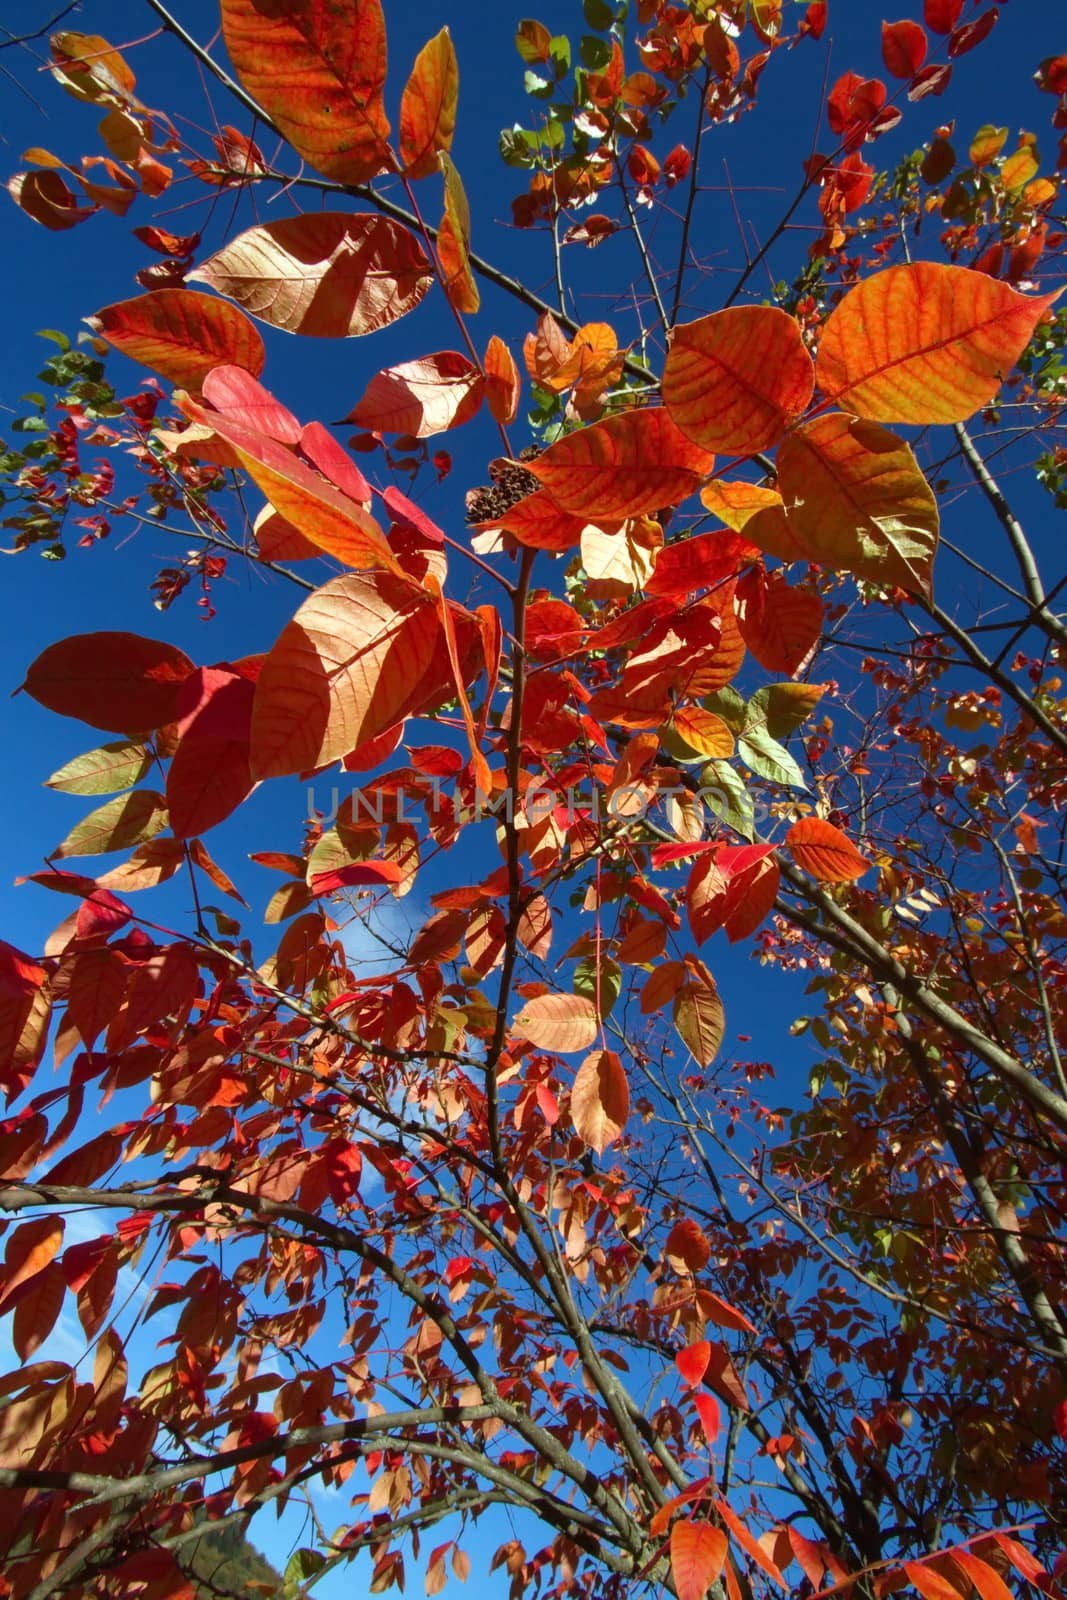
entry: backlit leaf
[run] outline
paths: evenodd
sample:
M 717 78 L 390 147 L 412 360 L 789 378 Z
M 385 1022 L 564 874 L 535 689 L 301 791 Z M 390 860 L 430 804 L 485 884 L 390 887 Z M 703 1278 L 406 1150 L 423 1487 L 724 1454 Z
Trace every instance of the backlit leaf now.
M 6 1242 L 4 1264 L 0 1272 L 0 1306 L 7 1302 L 18 1287 L 45 1269 L 56 1256 L 64 1237 L 65 1223 L 60 1216 L 48 1216 L 21 1223 L 9 1234 Z
M 388 166 L 388 124 L 382 98 L 387 66 L 385 24 L 380 0 L 333 0 L 328 6 L 314 1 L 296 6 L 252 0 L 221 0 L 222 24 L 227 52 L 244 87 L 265 110 L 297 152 L 323 175 L 342 183 L 358 183 L 374 176 Z
M 171 644 L 122 632 L 104 632 L 71 636 L 47 648 L 29 668 L 23 688 L 36 700 L 49 709 L 108 731 L 132 733 L 151 731 L 175 720 L 179 687 L 193 670 L 193 664 L 181 650 Z
M 216 415 L 186 399 L 184 410 L 196 421 L 214 430 L 233 450 L 240 463 L 280 515 L 308 541 L 352 567 L 383 569 L 399 573 L 399 564 L 376 521 L 360 506 L 281 444 L 227 417 Z
M 137 742 L 124 741 L 105 745 L 74 758 L 46 779 L 46 786 L 59 791 L 81 795 L 109 794 L 131 788 L 145 776 L 153 760 L 145 746 Z
M 864 280 L 848 292 L 826 323 L 817 361 L 818 381 L 827 398 L 871 421 L 940 424 L 963 420 L 991 400 L 1027 345 L 1036 325 L 1061 292 L 1028 297 L 982 272 L 932 262 L 893 266 Z
M 245 315 L 234 306 L 208 295 L 181 288 L 166 288 L 105 307 L 89 320 L 94 330 L 120 351 L 179 387 L 198 392 L 209 371 L 220 365 L 233 365 L 257 377 L 264 365 L 265 353 L 261 336 Z
M 479 411 L 484 385 L 482 375 L 468 358 L 454 351 L 444 351 L 420 359 L 382 370 L 371 379 L 362 397 L 346 420 L 372 431 L 401 433 L 420 438 L 432 436 L 470 420 Z
M 721 1046 L 725 1024 L 725 1015 L 715 982 L 707 968 L 694 957 L 687 957 L 685 964 L 688 976 L 674 998 L 673 1013 L 674 1025 L 687 1048 L 702 1066 L 709 1066 Z
M 893 23 L 882 21 L 882 55 L 887 71 L 893 76 L 904 79 L 910 79 L 921 69 L 926 58 L 928 47 L 927 35 L 921 25 L 906 19 Z
M 575 1128 L 582 1140 L 600 1155 L 621 1135 L 629 1114 L 630 1098 L 626 1074 L 618 1055 L 610 1050 L 600 1050 L 588 1055 L 579 1068 L 571 1092 L 571 1111 Z
M 527 1001 L 514 1020 L 514 1030 L 522 1037 L 528 1039 L 540 1048 L 565 1053 L 588 1049 L 596 1037 L 598 1021 L 595 1007 L 588 999 L 572 994 L 546 994 Z
M 766 670 L 791 674 L 801 670 L 820 639 L 823 619 L 823 603 L 814 590 L 789 585 L 780 569 L 767 573 L 759 568 L 741 577 L 736 590 L 736 612 L 741 636 L 750 652 Z
M 470 241 L 470 209 L 459 173 L 447 152 L 439 152 L 438 161 L 444 177 L 445 208 L 436 243 L 446 293 L 456 310 L 469 314 L 477 312 L 480 306 L 480 295 L 471 271 L 469 259 Z
M 62 1307 L 66 1289 L 62 1267 L 54 1261 L 39 1272 L 20 1297 L 16 1306 L 11 1335 L 13 1345 L 20 1360 L 25 1363 L 44 1342 L 54 1327 Z
M 814 563 L 915 592 L 929 593 L 940 522 L 935 496 L 923 476 L 907 443 L 881 426 L 837 412 L 823 415 L 797 429 L 785 439 L 778 453 L 779 479 L 788 519 L 788 531 L 795 554 Z M 746 536 L 760 542 L 763 513 L 746 523 Z
M 663 401 L 674 422 L 686 436 L 709 451 L 731 455 L 748 454 L 771 447 L 806 410 L 814 389 L 814 367 L 794 318 L 774 307 L 746 306 L 726 309 L 675 328 L 663 373 Z
M 818 817 L 807 817 L 795 823 L 786 834 L 784 843 L 800 867 L 821 882 L 832 883 L 852 882 L 867 871 L 871 864 L 840 829 Z
M 674 1522 L 670 1537 L 670 1555 L 672 1579 L 677 1600 L 704 1600 L 708 1590 L 720 1575 L 726 1559 L 728 1540 L 725 1532 L 706 1521 L 685 1519 Z
M 713 466 L 713 455 L 684 437 L 664 407 L 628 411 L 563 437 L 528 465 L 563 511 L 593 520 L 637 517 L 663 507 L 672 506 L 692 494 Z
M 488 407 L 494 420 L 507 427 L 516 417 L 521 389 L 521 383 L 517 367 L 508 347 L 496 334 L 489 339 L 483 363 L 486 376 L 486 398 Z
M 371 333 L 394 322 L 418 305 L 433 283 L 433 269 L 414 233 L 390 218 L 371 214 L 312 212 L 252 227 L 232 240 L 191 274 L 240 304 L 255 317 L 283 330 L 309 336 L 341 338 Z
M 400 116 L 400 156 L 410 180 L 422 178 L 438 172 L 437 152 L 450 150 L 456 119 L 459 77 L 455 51 L 448 28 L 444 27 L 419 52 L 402 97 Z
M 314 593 L 297 612 L 267 656 L 257 683 L 252 726 L 252 773 L 259 778 L 309 770 L 338 759 L 426 704 L 438 689 L 446 689 L 452 675 L 434 600 L 425 590 L 404 578 L 375 574 L 337 578 Z
M 140 844 L 152 838 L 166 827 L 168 820 L 165 800 L 162 795 L 149 790 L 135 790 L 127 794 L 117 796 L 96 809 L 78 823 L 52 853 L 56 858 L 102 854 Z

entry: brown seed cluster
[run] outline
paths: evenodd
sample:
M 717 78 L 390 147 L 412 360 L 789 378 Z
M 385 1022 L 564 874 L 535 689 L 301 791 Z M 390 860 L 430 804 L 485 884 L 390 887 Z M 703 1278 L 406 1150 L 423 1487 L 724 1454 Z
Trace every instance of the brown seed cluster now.
M 497 458 L 489 464 L 488 471 L 493 483 L 468 490 L 466 497 L 467 522 L 474 524 L 494 521 L 500 518 L 517 502 L 541 487 L 539 480 L 520 463 L 534 459 L 541 453 L 536 446 L 530 446 L 521 451 L 518 461 L 507 458 Z

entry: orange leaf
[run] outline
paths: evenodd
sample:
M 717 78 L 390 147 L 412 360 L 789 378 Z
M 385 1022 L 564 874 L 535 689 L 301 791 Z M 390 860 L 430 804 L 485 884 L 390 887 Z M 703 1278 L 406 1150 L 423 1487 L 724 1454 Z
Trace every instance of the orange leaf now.
M 480 295 L 471 272 L 469 260 L 470 232 L 470 211 L 465 191 L 459 173 L 447 152 L 439 152 L 438 162 L 445 179 L 445 211 L 437 238 L 437 252 L 443 275 L 445 291 L 454 308 L 463 313 L 476 313 L 480 305 Z
M 484 360 L 484 369 L 487 381 L 486 398 L 489 410 L 494 420 L 506 426 L 513 421 L 517 413 L 521 384 L 516 364 L 507 346 L 496 334 L 489 339 Z
M 740 634 L 750 652 L 767 671 L 792 675 L 801 669 L 818 643 L 822 628 L 823 605 L 814 590 L 790 586 L 780 569 L 770 573 L 754 569 L 741 578 L 736 588 L 736 611 Z
M 602 1050 L 588 1055 L 578 1069 L 571 1092 L 571 1113 L 575 1128 L 581 1138 L 599 1155 L 620 1136 L 629 1114 L 630 1100 L 627 1078 L 619 1056 L 612 1051 Z
M 752 306 L 726 309 L 675 328 L 663 373 L 663 400 L 673 420 L 686 436 L 710 451 L 731 455 L 752 453 L 772 447 L 808 407 L 814 388 L 814 367 L 795 319 L 777 308 Z
M 450 150 L 456 121 L 459 79 L 457 59 L 448 28 L 444 27 L 419 52 L 402 97 L 400 117 L 400 155 L 410 179 L 418 179 L 437 173 L 437 152 Z
M 265 110 L 297 152 L 323 175 L 342 183 L 359 183 L 375 176 L 387 166 L 389 124 L 384 112 L 383 95 L 387 62 L 385 27 L 381 0 L 331 0 L 331 5 L 263 5 L 261 0 L 221 0 L 222 23 L 227 53 L 244 87 Z
M 382 370 L 372 378 L 359 402 L 345 420 L 372 431 L 395 432 L 423 439 L 470 421 L 480 408 L 484 384 L 483 376 L 467 357 L 453 351 L 444 351 L 420 359 Z
M 854 881 L 867 871 L 871 863 L 858 850 L 841 830 L 818 817 L 808 817 L 794 824 L 787 833 L 784 842 L 801 868 L 821 882 L 830 883 L 842 883 Z
M 20 1285 L 32 1279 L 53 1261 L 63 1241 L 65 1223 L 61 1217 L 49 1216 L 31 1220 L 18 1226 L 7 1241 L 0 1293 L 0 1309 L 6 1304 Z
M 674 1024 L 683 1042 L 702 1066 L 709 1066 L 721 1046 L 725 1023 L 724 1012 L 715 982 L 707 968 L 694 957 L 687 957 L 685 963 L 689 976 L 676 995 L 673 1007 Z
M 588 1049 L 596 1037 L 598 1019 L 594 1005 L 590 1000 L 574 994 L 547 994 L 529 1000 L 514 1020 L 515 1031 L 542 1049 L 568 1053 Z
M 982 1600 L 1014 1600 L 1012 1593 L 999 1574 L 987 1563 L 967 1550 L 955 1549 L 951 1552 L 952 1559 L 962 1570 L 977 1591 Z
M 925 1600 L 962 1600 L 960 1592 L 949 1580 L 928 1563 L 913 1561 L 903 1563 L 903 1570 L 909 1581 Z
M 683 1217 L 673 1224 L 665 1241 L 664 1250 L 672 1266 L 677 1270 L 684 1270 L 694 1273 L 702 1270 L 707 1264 L 711 1255 L 711 1245 L 701 1226 L 692 1219 Z
M 531 471 L 542 483 L 562 510 L 592 520 L 608 518 L 621 520 L 675 505 L 694 491 L 713 466 L 713 456 L 684 437 L 663 407 L 624 412 L 560 439 L 528 465 Z
M 762 921 L 773 905 L 779 887 L 779 871 L 770 845 L 745 845 L 741 846 L 720 846 L 714 854 L 704 853 L 693 864 L 686 890 L 688 918 L 694 936 L 700 944 L 720 927 L 724 927 L 731 944 L 749 936 Z
M 251 740 L 251 768 L 257 778 L 307 771 L 340 758 L 432 700 L 437 689 L 448 691 L 451 675 L 434 600 L 425 590 L 404 578 L 381 573 L 364 576 L 348 575 L 329 581 L 302 605 L 265 659 L 256 687 Z
M 932 262 L 895 266 L 862 281 L 848 293 L 826 323 L 817 361 L 818 381 L 827 398 L 872 421 L 916 423 L 961 422 L 991 400 L 1025 348 L 1038 322 L 1062 291 L 1030 298 L 982 272 Z
M 766 1553 L 741 1520 L 723 1498 L 716 1501 L 716 1508 L 733 1535 L 749 1555 L 766 1574 L 783 1589 L 787 1591 L 791 1588 L 777 1566 Z
M 773 510 L 762 512 L 745 524 L 746 537 L 786 559 L 803 559 L 914 592 L 928 593 L 939 531 L 938 504 L 907 443 L 880 426 L 836 411 L 802 425 L 783 442 L 778 454 L 779 478 L 789 526 L 763 521 L 776 515 Z
M 684 706 L 675 709 L 672 725 L 673 729 L 689 748 L 708 759 L 726 759 L 733 755 L 735 742 L 733 733 L 722 718 L 700 706 Z
M 80 206 L 76 196 L 58 171 L 45 170 L 14 174 L 8 182 L 8 190 L 18 206 L 31 218 L 52 231 L 64 231 L 88 219 L 98 210 L 97 206 Z
M 232 305 L 192 290 L 170 287 L 107 306 L 88 320 L 93 329 L 124 354 L 178 386 L 198 392 L 207 374 L 218 365 L 233 365 L 258 377 L 265 362 L 263 341 L 251 321 Z
M 258 319 L 289 332 L 318 337 L 343 338 L 370 333 L 391 324 L 418 305 L 433 283 L 433 269 L 414 234 L 390 218 L 368 214 L 316 212 L 255 226 L 231 241 L 190 275 L 237 302 Z
M 677 1600 L 704 1600 L 707 1591 L 719 1576 L 725 1562 L 729 1540 L 724 1532 L 705 1521 L 687 1519 L 675 1523 L 671 1531 L 670 1542 L 671 1571 Z
M 15 1308 L 12 1333 L 12 1343 L 20 1360 L 25 1363 L 44 1342 L 52 1330 L 61 1311 L 66 1289 L 63 1268 L 54 1260 L 39 1272 L 20 1297 Z
M 123 632 L 103 632 L 71 636 L 47 648 L 30 666 L 23 687 L 39 703 L 60 714 L 75 717 L 93 727 L 120 733 L 145 733 L 176 720 L 179 687 L 195 668 L 182 650 L 170 644 Z
M 231 446 L 239 462 L 281 516 L 306 539 L 351 567 L 384 569 L 398 574 L 401 568 L 376 521 L 366 511 L 282 445 L 226 416 L 211 412 L 187 399 L 184 403 L 185 412 Z

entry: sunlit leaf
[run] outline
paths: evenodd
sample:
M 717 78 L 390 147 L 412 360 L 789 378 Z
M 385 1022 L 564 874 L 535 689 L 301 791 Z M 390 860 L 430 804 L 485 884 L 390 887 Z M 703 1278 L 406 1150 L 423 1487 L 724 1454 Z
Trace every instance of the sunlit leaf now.
M 794 824 L 786 834 L 784 843 L 800 867 L 821 882 L 842 883 L 854 881 L 869 869 L 871 863 L 842 831 L 833 825 L 817 817 L 807 817 Z
M 252 773 L 257 779 L 309 770 L 338 759 L 447 692 L 452 672 L 434 600 L 424 589 L 405 579 L 381 573 L 337 578 L 314 593 L 297 612 L 267 656 L 257 682 L 252 727 Z
M 226 50 L 244 87 L 266 111 L 295 150 L 319 172 L 341 183 L 358 183 L 375 176 L 388 165 L 388 124 L 383 101 L 387 62 L 385 26 L 380 0 L 334 0 L 329 6 L 266 4 L 261 0 L 222 0 L 221 11 Z
M 117 796 L 96 809 L 78 823 L 51 854 L 58 858 L 102 854 L 144 843 L 162 831 L 168 821 L 164 796 L 149 790 L 134 790 L 128 794 Z
M 177 646 L 128 633 L 104 632 L 71 636 L 47 648 L 30 666 L 23 688 L 38 702 L 54 712 L 73 717 L 104 730 L 132 734 L 151 731 L 175 720 L 179 687 L 193 670 L 193 663 Z
M 528 1039 L 540 1048 L 567 1053 L 588 1049 L 596 1038 L 598 1019 L 595 1007 L 588 999 L 572 994 L 546 994 L 527 1001 L 514 1019 L 514 1029 L 522 1037 Z
M 982 272 L 932 262 L 894 266 L 863 280 L 847 294 L 826 323 L 817 359 L 818 382 L 827 398 L 871 421 L 938 424 L 963 420 L 991 400 L 1027 345 L 1036 325 L 1061 292 L 1028 297 Z
M 677 1600 L 704 1600 L 708 1590 L 718 1578 L 726 1560 L 728 1541 L 725 1532 L 706 1521 L 684 1519 L 675 1522 L 671 1530 L 670 1541 L 671 1574 Z
M 938 504 L 907 443 L 881 426 L 837 412 L 825 414 L 793 431 L 778 452 L 779 479 L 788 521 L 788 549 L 777 549 L 763 537 L 762 513 L 746 523 L 746 536 L 788 559 L 801 558 L 878 582 L 928 594 L 939 531 Z
M 455 310 L 468 314 L 476 313 L 480 306 L 480 295 L 470 267 L 470 212 L 468 200 L 459 173 L 447 152 L 439 152 L 438 161 L 444 177 L 445 208 L 436 243 L 446 292 Z
M 400 117 L 400 156 L 410 180 L 422 178 L 438 172 L 437 154 L 450 151 L 456 119 L 459 77 L 455 51 L 448 28 L 444 27 L 419 52 L 402 97 Z
M 563 437 L 529 464 L 531 472 L 541 481 L 562 511 L 592 519 L 637 517 L 663 507 L 673 506 L 695 491 L 714 463 L 710 453 L 684 437 L 663 407 L 627 411 Z
M 748 306 L 725 309 L 674 329 L 662 379 L 663 401 L 674 422 L 685 435 L 709 451 L 728 455 L 749 454 L 771 447 L 806 410 L 814 389 L 814 367 L 795 319 L 775 307 Z
M 686 959 L 686 979 L 675 995 L 673 1006 L 674 1025 L 687 1048 L 702 1066 L 709 1066 L 721 1046 L 725 1025 L 725 1014 L 714 979 L 704 964 L 692 956 Z
M 144 745 L 138 742 L 123 741 L 99 747 L 71 760 L 46 780 L 46 785 L 56 790 L 81 795 L 109 794 L 131 788 L 143 778 L 151 765 L 152 757 Z
M 571 1111 L 575 1128 L 582 1140 L 600 1155 L 621 1135 L 629 1114 L 630 1098 L 626 1074 L 618 1054 L 608 1050 L 599 1050 L 587 1056 L 578 1069 L 571 1091 Z
M 187 289 L 167 288 L 105 307 L 89 320 L 91 327 L 125 355 L 146 366 L 177 386 L 198 391 L 208 373 L 218 365 L 233 365 L 258 377 L 266 359 L 262 339 L 253 324 L 235 307 L 222 300 Z
M 362 397 L 346 420 L 372 431 L 393 432 L 421 438 L 444 432 L 471 419 L 479 411 L 485 380 L 470 359 L 454 351 L 445 351 L 380 371 L 371 379 Z
M 316 337 L 341 338 L 371 333 L 406 315 L 424 298 L 433 281 L 433 269 L 414 233 L 390 218 L 371 214 L 313 212 L 254 226 L 231 241 L 191 274 L 240 304 L 255 317 L 285 331 Z

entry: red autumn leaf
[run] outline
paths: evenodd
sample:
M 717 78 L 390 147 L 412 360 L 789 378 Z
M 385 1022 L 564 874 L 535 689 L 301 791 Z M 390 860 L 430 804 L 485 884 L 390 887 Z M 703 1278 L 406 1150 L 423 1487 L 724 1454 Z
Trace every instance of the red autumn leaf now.
M 922 99 L 929 95 L 940 95 L 944 93 L 952 77 L 952 67 L 947 64 L 930 64 L 921 69 L 909 86 L 908 99 L 914 102 Z
M 808 817 L 794 824 L 786 835 L 784 844 L 802 869 L 821 882 L 842 883 L 853 881 L 867 871 L 871 864 L 840 829 L 818 817 Z
M 720 927 L 724 928 L 731 943 L 750 936 L 770 911 L 778 892 L 780 874 L 770 845 L 720 846 L 715 852 L 701 854 L 693 865 L 686 890 L 687 912 L 694 937 L 701 943 Z
M 671 1226 L 663 1249 L 676 1270 L 685 1270 L 692 1273 L 700 1272 L 707 1264 L 711 1256 L 711 1244 L 700 1225 L 690 1218 L 681 1218 Z
M 301 426 L 296 417 L 246 371 L 237 366 L 221 365 L 212 369 L 205 378 L 201 390 L 203 398 L 214 410 L 224 414 L 246 427 L 287 445 L 297 444 L 301 437 Z
M 181 737 L 168 771 L 166 794 L 171 829 L 177 838 L 186 839 L 200 835 L 226 818 L 245 800 L 254 787 L 249 761 L 254 684 L 242 675 L 220 668 L 196 675 L 205 683 L 195 711 L 182 725 Z M 182 692 L 189 693 L 188 682 Z
M 421 302 L 433 282 L 433 268 L 413 232 L 386 216 L 341 212 L 313 212 L 255 226 L 228 243 L 192 274 L 270 325 L 305 336 L 341 338 L 367 334 L 395 322 Z
M 277 511 L 303 538 L 352 567 L 377 568 L 399 573 L 399 565 L 378 524 L 361 505 L 346 496 L 290 450 L 230 417 L 214 413 L 187 399 L 184 408 L 193 421 L 211 429 L 232 448 L 238 460 Z
M 194 669 L 188 657 L 174 645 L 128 633 L 103 632 L 71 636 L 47 648 L 30 666 L 23 687 L 37 702 L 60 714 L 75 717 L 89 725 L 109 731 L 132 734 L 145 733 L 176 720 L 179 687 Z
M 438 173 L 437 153 L 450 150 L 456 119 L 459 77 L 455 51 L 448 28 L 445 27 L 421 49 L 403 92 L 400 116 L 400 156 L 409 179 L 423 178 Z
M 675 1355 L 675 1364 L 682 1379 L 690 1388 L 695 1388 L 702 1382 L 710 1360 L 712 1347 L 708 1341 L 702 1339 L 690 1345 Z
M 968 52 L 979 45 L 989 34 L 999 19 L 999 10 L 994 6 L 973 21 L 955 28 L 950 36 L 948 43 L 948 55 L 953 59 Z
M 485 383 L 481 373 L 468 358 L 454 351 L 445 351 L 378 372 L 370 381 L 362 397 L 344 420 L 377 432 L 403 433 L 417 439 L 428 437 L 468 422 L 479 410 Z
M 927 25 L 932 31 L 943 34 L 950 34 L 956 26 L 963 9 L 964 0 L 924 0 L 924 19 Z
M 378 174 L 387 165 L 389 124 L 384 111 L 383 92 L 386 76 L 386 35 L 380 0 L 335 0 L 327 9 L 318 5 L 265 7 L 256 0 L 221 0 L 222 22 L 226 49 L 241 82 L 302 157 L 325 176 L 341 183 L 360 183 Z
M 885 66 L 892 76 L 904 79 L 911 79 L 923 66 L 928 48 L 927 37 L 922 27 L 914 21 L 904 20 L 894 23 L 882 22 L 882 55 Z
M 682 435 L 665 408 L 657 407 L 623 413 L 563 437 L 528 464 L 561 511 L 593 521 L 598 518 L 622 519 L 644 515 L 661 507 L 672 506 L 693 493 L 713 466 L 714 456 Z
M 792 675 L 800 671 L 819 642 L 823 620 L 823 603 L 813 589 L 789 585 L 780 569 L 769 573 L 754 567 L 739 580 L 735 593 L 736 611 L 740 633 L 748 650 L 767 671 Z
M 91 327 L 117 349 L 182 388 L 198 392 L 209 372 L 219 365 L 237 366 L 256 378 L 266 361 L 262 339 L 252 323 L 235 307 L 213 297 L 182 288 L 167 288 L 108 306 L 89 319 Z
M 687 1519 L 675 1522 L 670 1535 L 671 1572 L 677 1600 L 704 1600 L 708 1590 L 718 1578 L 725 1563 L 728 1546 L 727 1536 L 722 1530 L 705 1521 Z
M 395 884 L 402 879 L 402 871 L 395 862 L 382 860 L 352 863 L 311 877 L 309 886 L 313 895 L 322 896 L 347 887 L 369 887 Z
M 575 1128 L 581 1138 L 599 1155 L 620 1136 L 629 1114 L 630 1098 L 626 1074 L 618 1054 L 602 1049 L 587 1056 L 578 1069 L 571 1091 L 571 1112 Z
M 20 1286 L 30 1281 L 53 1261 L 63 1241 L 65 1225 L 62 1217 L 46 1216 L 19 1224 L 7 1239 L 3 1267 L 0 1271 L 0 1311 L 11 1302 Z
M 815 371 L 795 318 L 773 307 L 746 306 L 723 310 L 675 328 L 663 373 L 663 400 L 672 420 L 687 437 L 713 453 L 748 454 L 772 447 L 807 408 L 814 390 Z
M 684 145 L 680 144 L 674 147 L 664 160 L 663 167 L 663 174 L 668 188 L 672 187 L 687 176 L 692 164 L 692 157 L 690 152 Z

